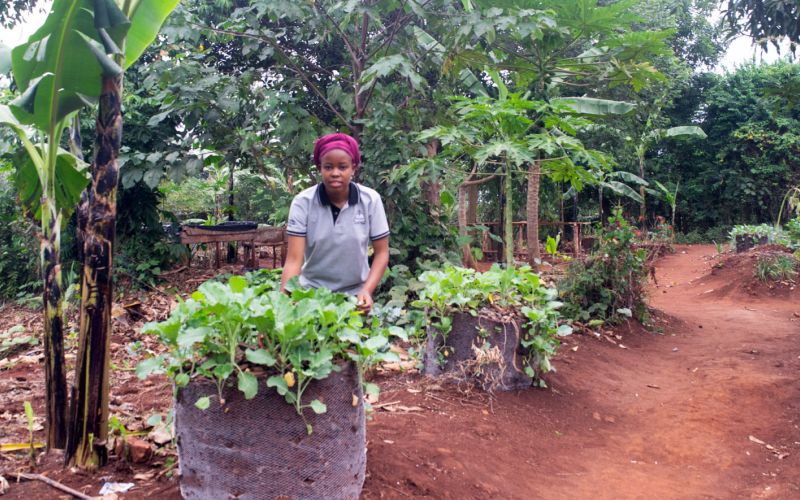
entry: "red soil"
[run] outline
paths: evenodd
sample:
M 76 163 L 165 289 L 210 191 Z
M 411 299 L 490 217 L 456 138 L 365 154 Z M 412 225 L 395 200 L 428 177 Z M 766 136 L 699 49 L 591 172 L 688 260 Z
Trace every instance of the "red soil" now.
M 655 334 L 635 325 L 625 325 L 598 340 L 585 334 L 569 337 L 554 364 L 558 371 L 547 376 L 548 388 L 500 394 L 493 398 L 479 392 L 468 393 L 411 374 L 381 373 L 382 399 L 368 427 L 368 473 L 363 498 L 395 498 L 414 496 L 433 498 L 659 498 L 800 498 L 800 344 L 798 340 L 800 313 L 796 290 L 745 289 L 752 272 L 752 260 L 740 256 L 720 260 L 712 246 L 680 247 L 657 263 L 658 287 L 651 287 L 651 304 L 659 310 Z M 0 418 L 6 411 L 11 417 L 0 423 L 0 442 L 24 438 L 25 426 L 19 418 L 23 398 L 40 404 L 40 367 L 0 370 L 0 391 L 23 391 L 14 398 L 0 398 Z M 147 417 L 151 409 L 168 405 L 170 393 L 165 383 L 145 385 L 121 374 L 112 388 L 118 406 Z M 132 472 L 118 462 L 92 477 L 62 471 L 54 464 L 44 467 L 53 477 L 90 494 L 96 494 L 105 477 L 115 481 L 129 481 L 135 472 L 163 469 L 138 464 Z M 123 498 L 178 498 L 176 481 L 164 478 L 141 482 Z M 12 484 L 8 498 L 57 498 L 60 494 L 41 483 Z M 20 463 L 0 459 L 0 474 L 8 475 Z

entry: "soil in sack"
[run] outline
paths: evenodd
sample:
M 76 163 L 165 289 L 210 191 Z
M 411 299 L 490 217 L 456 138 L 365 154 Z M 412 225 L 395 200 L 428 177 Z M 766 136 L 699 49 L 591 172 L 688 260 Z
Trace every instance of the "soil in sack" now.
M 304 410 L 305 419 L 314 429 L 309 435 L 305 423 L 292 406 L 272 388 L 265 392 L 265 380 L 259 380 L 261 390 L 252 400 L 245 400 L 243 394 L 232 385 L 223 390 L 225 405 L 221 406 L 215 395 L 208 409 L 202 411 L 193 405 L 199 397 L 217 394 L 214 383 L 204 379 L 194 380 L 179 392 L 176 402 L 175 424 L 178 446 L 182 496 L 187 499 L 235 498 L 240 499 L 322 499 L 326 498 L 355 499 L 359 497 L 365 477 L 366 461 L 365 419 L 361 384 L 356 367 L 350 362 L 339 372 L 331 373 L 326 379 L 313 381 L 302 395 L 304 404 L 317 399 L 327 405 L 327 412 L 317 415 L 309 407 Z
M 532 386 L 532 378 L 525 374 L 520 344 L 521 327 L 518 318 L 510 318 L 506 321 L 499 321 L 479 315 L 475 317 L 467 313 L 455 313 L 452 318 L 452 328 L 445 340 L 434 328 L 429 328 L 426 342 L 424 360 L 424 370 L 427 375 L 438 376 L 452 376 L 458 378 L 472 378 L 486 390 L 508 391 L 526 388 Z
M 736 236 L 735 239 L 736 252 L 741 253 L 746 251 L 756 246 L 761 245 L 766 245 L 768 242 L 768 236 L 758 236 L 750 234 L 742 234 Z

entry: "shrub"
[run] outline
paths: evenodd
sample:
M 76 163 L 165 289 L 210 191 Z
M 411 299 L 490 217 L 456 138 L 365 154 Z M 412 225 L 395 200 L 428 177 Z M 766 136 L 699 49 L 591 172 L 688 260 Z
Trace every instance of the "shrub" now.
M 0 298 L 15 298 L 22 290 L 31 293 L 37 293 L 41 286 L 38 271 L 39 243 L 36 237 L 34 226 L 23 216 L 16 199 L 16 193 L 10 173 L 0 171 L 0 224 L 4 228 L 0 233 L 0 274 L 3 278 L 0 282 Z
M 584 261 L 576 261 L 570 267 L 566 278 L 559 283 L 560 296 L 566 303 L 561 313 L 567 317 L 582 321 L 597 320 L 615 322 L 634 315 L 643 322 L 646 318 L 646 306 L 644 286 L 649 270 L 644 249 L 636 247 L 634 230 L 617 209 L 609 219 L 607 228 L 598 228 L 598 240 L 596 246 Z
M 763 282 L 792 281 L 797 275 L 797 260 L 794 256 L 788 255 L 760 255 L 757 259 L 754 273 L 756 278 Z

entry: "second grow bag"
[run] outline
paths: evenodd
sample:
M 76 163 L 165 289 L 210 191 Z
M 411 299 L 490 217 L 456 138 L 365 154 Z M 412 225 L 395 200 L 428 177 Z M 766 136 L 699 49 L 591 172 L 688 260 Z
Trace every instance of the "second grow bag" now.
M 524 365 L 520 345 L 521 325 L 519 320 L 515 318 L 508 321 L 499 321 L 485 317 L 459 312 L 452 315 L 452 328 L 445 338 L 433 328 L 428 328 L 424 357 L 424 370 L 426 375 L 439 376 L 447 374 L 457 377 L 472 377 L 486 389 L 506 391 L 521 389 L 531 386 L 533 381 L 524 371 Z

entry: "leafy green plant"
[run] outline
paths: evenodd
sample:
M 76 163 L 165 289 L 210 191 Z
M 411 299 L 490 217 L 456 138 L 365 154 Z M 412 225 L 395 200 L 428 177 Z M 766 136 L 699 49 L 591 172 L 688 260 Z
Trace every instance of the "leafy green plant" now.
M 787 236 L 781 228 L 769 224 L 751 225 L 737 225 L 732 228 L 729 233 L 731 247 L 735 249 L 737 237 L 747 236 L 751 238 L 754 243 L 765 237 L 768 244 L 777 244 L 786 245 L 788 242 Z
M 559 283 L 560 296 L 566 302 L 562 313 L 567 317 L 580 321 L 600 320 L 614 322 L 623 320 L 625 316 L 635 315 L 641 320 L 646 319 L 646 309 L 644 285 L 649 270 L 644 249 L 636 247 L 635 232 L 632 226 L 621 214 L 621 209 L 617 208 L 608 220 L 608 227 L 597 227 L 598 243 L 589 256 L 583 261 L 576 261 L 571 267 L 566 278 Z M 621 314 L 625 310 L 629 314 Z
M 33 346 L 38 344 L 38 338 L 34 335 L 17 335 L 25 331 L 23 325 L 16 325 L 1 333 L 0 334 L 0 359 L 4 359 L 25 346 Z
M 181 301 L 166 321 L 144 325 L 143 332 L 157 335 L 170 348 L 168 353 L 141 362 L 136 369 L 140 377 L 165 370 L 174 380 L 177 388 L 185 387 L 193 377 L 204 377 L 216 383 L 221 401 L 223 388 L 232 377 L 236 378 L 238 388 L 248 400 L 259 392 L 258 372 L 266 374 L 266 388 L 275 390 L 302 415 L 304 410 L 309 408 L 317 414 L 326 412 L 326 406 L 319 400 L 305 401 L 303 396 L 310 383 L 341 369 L 339 362 L 353 360 L 362 375 L 365 368 L 378 362 L 400 360 L 396 354 L 387 350 L 390 333 L 404 336 L 401 329 L 381 328 L 377 319 L 365 317 L 358 312 L 353 298 L 324 289 L 302 289 L 295 286 L 290 296 L 275 290 L 264 291 L 263 284 L 249 287 L 247 278 L 233 275 L 226 283 L 215 281 L 204 282 L 187 301 Z M 195 403 L 201 410 L 209 406 L 211 397 L 205 396 Z M 366 393 L 376 393 L 378 388 L 373 384 L 365 384 Z
M 554 355 L 559 344 L 558 337 L 571 334 L 571 327 L 566 325 L 558 326 L 559 315 L 558 310 L 563 304 L 557 300 L 557 291 L 543 286 L 539 276 L 533 272 L 529 266 L 518 268 L 505 268 L 495 265 L 487 272 L 479 273 L 471 269 L 448 265 L 440 271 L 425 271 L 418 280 L 426 286 L 419 291 L 419 297 L 410 306 L 427 314 L 427 327 L 433 328 L 445 341 L 452 328 L 453 313 L 464 312 L 477 317 L 483 307 L 506 312 L 514 312 L 527 319 L 526 326 L 520 342 L 523 351 L 524 371 L 533 378 L 538 373 L 546 373 L 551 369 L 550 358 Z M 445 353 L 441 352 L 440 361 L 444 361 Z
M 754 273 L 756 278 L 763 282 L 793 281 L 797 277 L 798 271 L 797 272 L 798 263 L 797 259 L 791 255 L 762 255 L 757 258 Z
M 34 420 L 35 416 L 30 402 L 28 401 L 24 401 L 24 409 L 26 417 L 27 422 L 27 426 L 29 438 L 29 458 L 31 467 L 35 467 L 36 463 L 35 447 L 34 436 Z

